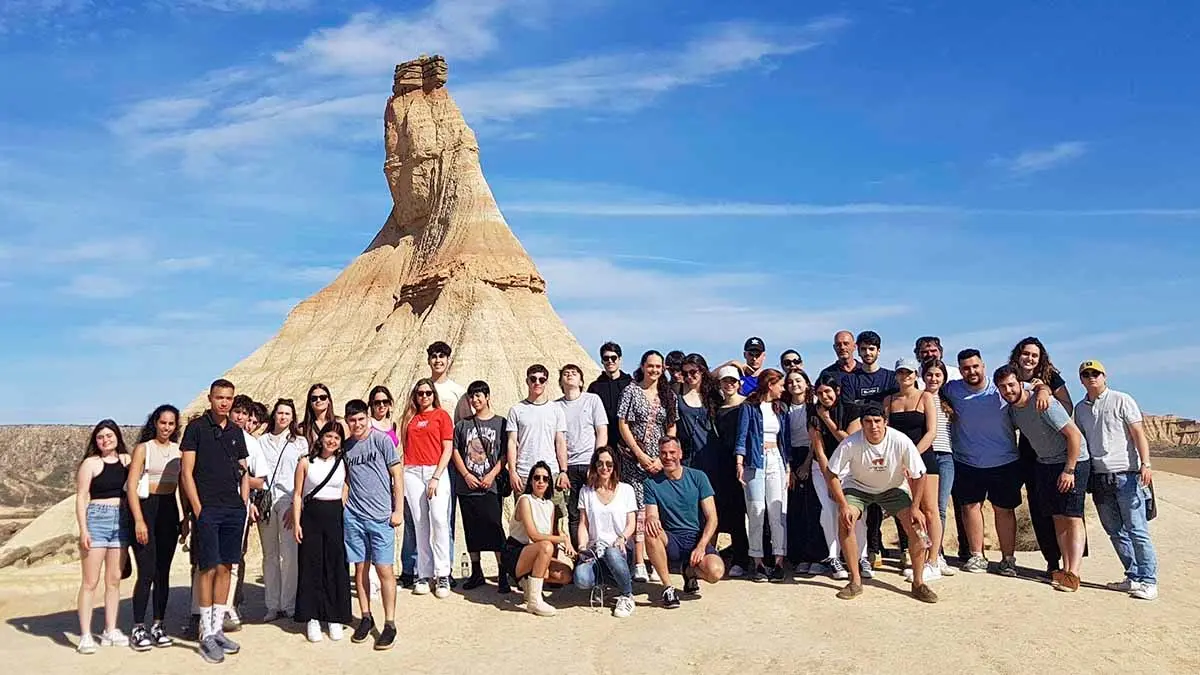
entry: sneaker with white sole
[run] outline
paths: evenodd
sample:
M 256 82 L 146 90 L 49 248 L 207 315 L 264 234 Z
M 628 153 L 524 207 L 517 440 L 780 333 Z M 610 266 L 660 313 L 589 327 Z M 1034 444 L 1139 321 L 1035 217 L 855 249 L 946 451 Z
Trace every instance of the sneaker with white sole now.
M 861 578 L 870 579 L 874 577 L 874 574 L 872 562 L 867 558 L 861 558 L 859 562 Z
M 648 581 L 651 583 L 661 583 L 662 580 L 656 569 L 650 568 L 648 576 Z
M 633 582 L 645 583 L 649 581 L 649 578 L 645 564 L 641 563 L 636 563 L 632 577 Z
M 928 582 L 941 579 L 942 575 L 940 571 L 936 566 L 926 563 L 924 567 L 923 576 L 923 581 Z M 904 580 L 911 583 L 913 579 L 913 571 L 911 567 L 903 569 L 903 576 Z
M 228 638 L 222 631 L 218 631 L 212 636 L 216 643 L 223 651 L 226 655 L 231 655 L 239 653 L 241 648 L 239 644 Z
M 836 580 L 846 580 L 850 578 L 850 576 L 844 564 L 840 558 L 831 558 L 828 563 L 830 570 L 830 576 Z
M 1002 558 L 997 570 L 998 574 L 1008 577 L 1014 577 L 1018 576 L 1018 573 L 1015 556 L 1008 556 Z
M 808 575 L 811 576 L 823 576 L 831 574 L 832 571 L 828 560 L 809 564 Z
M 982 555 L 971 555 L 968 559 L 962 566 L 962 571 L 969 573 L 986 573 L 988 568 L 988 560 Z
M 343 639 L 344 635 L 344 626 L 340 623 L 335 622 L 328 625 L 328 631 L 330 639 L 334 641 L 339 641 Z
M 1158 594 L 1157 585 L 1143 582 L 1138 582 L 1138 588 L 1130 592 L 1130 596 L 1137 599 L 1146 600 L 1154 600 L 1158 598 Z
M 956 575 L 956 570 L 948 564 L 944 556 L 939 555 L 937 559 L 937 566 L 939 571 L 943 577 L 952 576 Z
M 729 568 L 728 573 L 729 578 L 740 578 L 745 576 L 746 572 L 744 568 L 740 565 L 734 564 Z
M 216 642 L 215 633 L 201 639 L 199 643 L 199 650 L 200 654 L 205 661 L 209 663 L 222 663 L 225 658 L 225 653 L 221 646 Z
M 241 630 L 242 624 L 239 613 L 237 611 L 235 607 L 229 607 L 224 618 L 222 628 L 223 632 L 236 632 Z
M 613 616 L 617 618 L 626 618 L 632 615 L 636 606 L 632 596 L 618 596 L 616 600 L 616 604 L 613 611 Z
M 438 577 L 436 580 L 436 584 L 434 590 L 434 595 L 436 598 L 443 599 L 449 596 L 451 592 L 450 581 L 449 577 Z
M 138 624 L 133 627 L 130 636 L 130 646 L 135 651 L 148 651 L 153 648 L 154 642 L 144 625 Z
M 77 646 L 77 653 L 87 655 L 94 654 L 97 650 L 97 644 L 91 633 L 82 635 Z
M 1130 593 L 1141 588 L 1142 583 L 1127 578 L 1119 582 L 1110 582 L 1105 585 L 1110 590 L 1125 592 Z
M 100 645 L 105 647 L 109 646 L 126 647 L 130 645 L 128 637 L 118 628 L 103 632 L 100 637 Z
M 427 595 L 431 592 L 430 581 L 424 578 L 420 578 L 414 583 L 412 593 L 415 595 Z
M 323 640 L 319 621 L 315 619 L 312 619 L 307 622 L 306 629 L 306 636 L 309 642 L 315 643 Z

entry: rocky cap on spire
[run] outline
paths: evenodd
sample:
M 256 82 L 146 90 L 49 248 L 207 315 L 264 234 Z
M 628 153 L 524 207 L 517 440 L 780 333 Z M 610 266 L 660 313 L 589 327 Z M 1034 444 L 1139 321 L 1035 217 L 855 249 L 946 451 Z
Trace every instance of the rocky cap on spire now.
M 422 55 L 418 58 L 396 65 L 394 77 L 393 94 L 399 96 L 414 90 L 422 89 L 428 91 L 444 86 L 447 81 L 448 68 L 444 57 L 437 55 L 432 56 Z

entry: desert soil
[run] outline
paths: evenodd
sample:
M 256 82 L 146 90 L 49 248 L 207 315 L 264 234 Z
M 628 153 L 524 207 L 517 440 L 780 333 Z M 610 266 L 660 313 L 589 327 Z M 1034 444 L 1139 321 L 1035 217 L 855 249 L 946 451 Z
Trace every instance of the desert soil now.
M 557 618 L 536 618 L 519 610 L 515 594 L 501 599 L 490 586 L 443 600 L 400 592 L 398 647 L 384 654 L 350 642 L 309 644 L 296 624 L 250 625 L 235 635 L 245 649 L 222 666 L 229 673 L 297 672 L 320 673 L 394 669 L 423 673 L 516 673 L 535 668 L 582 673 L 709 673 L 876 672 L 915 668 L 939 673 L 1115 672 L 1200 673 L 1200 653 L 1195 644 L 1195 627 L 1200 625 L 1200 558 L 1191 545 L 1200 538 L 1200 480 L 1161 472 L 1156 480 L 1161 516 L 1151 525 L 1160 560 L 1160 600 L 1146 603 L 1103 588 L 1103 583 L 1121 577 L 1119 564 L 1097 521 L 1089 520 L 1093 551 L 1084 566 L 1085 587 L 1075 594 L 1059 593 L 1030 577 L 1044 564 L 1037 553 L 1018 554 L 1027 576 L 1019 579 L 961 574 L 934 583 L 942 601 L 926 606 L 910 598 L 903 580 L 893 567 L 877 575 L 860 598 L 847 603 L 833 597 L 839 583 L 823 578 L 802 579 L 777 586 L 733 579 L 703 588 L 703 597 L 670 612 L 653 605 L 658 587 L 641 587 L 636 614 L 623 621 L 588 605 L 588 594 L 571 589 L 555 592 L 549 601 L 561 608 Z M 191 643 L 143 654 L 111 647 L 87 658 L 72 651 L 78 634 L 74 608 L 78 569 L 75 564 L 0 572 L 0 652 L 23 672 L 162 673 L 203 666 Z M 171 628 L 178 626 L 187 610 L 186 568 L 177 566 L 169 618 Z M 247 616 L 261 615 L 261 588 L 248 583 Z M 129 628 L 129 583 L 123 586 L 122 627 Z M 257 579 L 257 565 L 252 563 L 249 580 Z

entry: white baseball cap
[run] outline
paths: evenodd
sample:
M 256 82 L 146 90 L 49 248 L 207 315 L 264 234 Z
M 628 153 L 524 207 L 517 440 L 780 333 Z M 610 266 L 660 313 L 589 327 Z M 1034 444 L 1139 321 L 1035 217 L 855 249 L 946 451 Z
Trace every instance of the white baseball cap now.
M 737 380 L 741 379 L 742 375 L 740 371 L 736 366 L 728 365 L 719 369 L 717 373 L 718 381 L 727 378 L 732 378 Z

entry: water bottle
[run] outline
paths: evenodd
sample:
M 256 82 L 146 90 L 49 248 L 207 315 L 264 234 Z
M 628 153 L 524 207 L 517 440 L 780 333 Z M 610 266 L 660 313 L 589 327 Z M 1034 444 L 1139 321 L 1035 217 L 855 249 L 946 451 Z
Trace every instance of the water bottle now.
M 461 556 L 461 579 L 466 579 L 470 577 L 471 573 L 470 563 L 468 553 L 464 552 Z
M 919 528 L 915 531 L 922 544 L 925 549 L 929 549 L 932 548 L 932 542 L 924 528 Z

